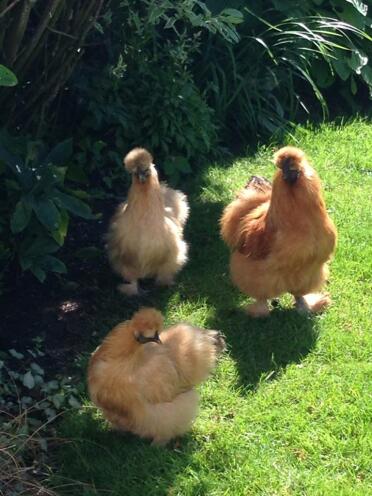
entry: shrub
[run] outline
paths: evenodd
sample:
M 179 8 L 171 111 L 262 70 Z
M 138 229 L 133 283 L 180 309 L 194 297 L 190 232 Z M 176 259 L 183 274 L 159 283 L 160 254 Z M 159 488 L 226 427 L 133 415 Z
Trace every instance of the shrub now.
M 113 3 L 112 24 L 109 28 L 109 49 L 106 53 L 106 58 L 111 56 L 111 64 L 102 69 L 91 63 L 73 84 L 77 90 L 80 109 L 89 109 L 80 124 L 84 132 L 78 142 L 81 154 L 88 155 L 92 144 L 100 143 L 100 153 L 90 164 L 91 174 L 101 173 L 103 182 L 112 184 L 120 172 L 117 167 L 121 166 L 123 153 L 133 146 L 138 145 L 147 146 L 153 153 L 170 181 L 177 182 L 181 174 L 190 172 L 190 161 L 202 160 L 214 149 L 217 141 L 217 130 L 212 109 L 208 106 L 202 91 L 196 86 L 190 67 L 201 46 L 203 32 L 210 32 L 231 42 L 238 40 L 235 24 L 242 20 L 241 13 L 229 9 L 213 17 L 203 3 L 195 0 L 184 0 L 180 2 L 137 0 Z M 108 172 L 109 167 L 102 168 L 102 163 L 109 165 L 110 161 L 113 172 Z M 86 134 L 91 137 L 87 143 Z
M 36 338 L 33 346 L 21 353 L 13 349 L 0 352 L 0 446 L 0 493 L 5 495 L 56 496 L 55 492 L 44 485 L 50 477 L 51 470 L 47 463 L 50 444 L 57 442 L 52 427 L 54 420 L 65 411 L 81 406 L 78 398 L 82 391 L 82 387 L 78 388 L 72 382 L 70 377 L 55 376 L 48 378 L 42 366 L 45 354 L 41 349 L 40 339 Z
M 245 14 L 244 22 L 239 28 L 240 42 L 233 46 L 213 36 L 209 37 L 194 70 L 199 87 L 207 92 L 209 105 L 216 111 L 217 119 L 224 126 L 225 140 L 230 140 L 236 133 L 244 143 L 250 135 L 271 134 L 286 125 L 289 119 L 298 119 L 302 111 L 314 117 L 315 97 L 319 101 L 324 117 L 328 111 L 326 99 L 323 90 L 332 86 L 334 92 L 340 90 L 352 105 L 353 97 L 365 82 L 371 90 L 371 73 L 366 64 L 371 50 L 370 26 L 371 20 L 367 15 L 367 4 L 344 0 L 307 0 L 300 2 L 272 0 L 268 2 L 256 2 L 248 7 L 240 0 L 231 0 L 227 2 L 206 2 L 218 10 L 222 4 L 240 8 Z
M 63 89 L 73 70 L 84 52 L 87 38 L 108 0 L 87 0 L 83 2 L 77 2 L 73 0 L 54 0 L 46 2 L 27 0 L 12 1 L 0 1 L 0 58 L 16 75 L 20 83 L 17 87 L 9 89 L 0 93 L 1 117 L 7 120 L 0 125 L 18 125 L 23 129 L 37 130 L 45 129 L 51 118 L 48 111 L 52 102 Z
M 43 283 L 48 272 L 62 273 L 66 271 L 65 264 L 54 255 L 64 243 L 69 223 L 69 213 L 89 219 L 93 217 L 89 207 L 76 196 L 80 193 L 69 189 L 64 184 L 67 167 L 72 151 L 72 140 L 67 140 L 57 145 L 49 152 L 38 142 L 29 141 L 26 145 L 25 139 L 13 139 L 4 131 L 0 137 L 0 274 L 15 258 L 23 271 L 29 270 Z M 25 158 L 20 158 L 19 153 Z

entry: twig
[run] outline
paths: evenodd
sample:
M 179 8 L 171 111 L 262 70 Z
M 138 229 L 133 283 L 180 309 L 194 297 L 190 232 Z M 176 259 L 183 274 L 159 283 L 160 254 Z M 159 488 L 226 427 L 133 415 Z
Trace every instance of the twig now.
M 12 3 L 1 12 L 0 13 L 0 18 L 1 18 L 17 4 L 20 0 L 14 0 Z
M 64 32 L 56 29 L 50 28 L 52 27 L 47 26 L 47 30 L 53 33 L 68 37 L 73 39 L 76 40 L 78 39 L 78 37 Z
M 9 30 L 9 37 L 5 41 L 5 46 L 7 62 L 12 66 L 17 57 L 17 53 L 24 36 L 27 26 L 32 7 L 31 0 L 24 0 L 23 6 L 21 6 L 20 13 L 15 18 Z

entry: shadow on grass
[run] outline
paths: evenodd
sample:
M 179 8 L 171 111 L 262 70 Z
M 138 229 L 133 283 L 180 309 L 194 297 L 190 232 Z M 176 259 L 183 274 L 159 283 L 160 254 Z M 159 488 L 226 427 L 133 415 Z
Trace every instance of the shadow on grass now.
M 183 278 L 184 291 L 189 301 L 195 301 L 202 296 L 211 310 L 206 325 L 210 328 L 220 330 L 225 334 L 229 352 L 236 362 L 240 377 L 239 387 L 255 388 L 264 377 L 274 377 L 280 369 L 291 363 L 299 363 L 315 346 L 318 333 L 316 317 L 300 314 L 293 309 L 280 306 L 273 310 L 268 318 L 254 319 L 248 316 L 241 307 L 247 303 L 248 298 L 232 286 L 229 275 L 229 252 L 220 237 L 218 221 L 225 206 L 221 203 L 195 202 L 190 221 L 190 227 L 192 251 L 188 268 Z M 209 220 L 203 223 L 202 218 Z
M 61 424 L 60 434 L 68 440 L 63 448 L 63 458 L 58 461 L 61 474 L 68 474 L 68 479 L 57 474 L 52 482 L 59 494 L 69 496 L 117 495 L 123 496 L 127 494 L 132 496 L 172 494 L 172 485 L 178 475 L 184 472 L 185 468 L 191 463 L 190 456 L 198 450 L 197 442 L 188 434 L 179 442 L 174 442 L 165 447 L 151 446 L 149 442 L 128 434 L 111 431 L 101 418 L 96 418 L 96 410 L 88 407 L 79 412 L 70 413 Z
M 143 298 L 127 300 L 117 293 L 112 275 L 105 275 L 100 282 L 106 289 L 102 291 L 96 312 L 98 316 L 96 343 L 115 324 L 130 317 L 140 306 L 154 306 L 164 312 L 175 303 L 173 296 L 177 293 L 178 302 L 186 302 L 197 310 L 203 300 L 207 307 L 206 327 L 220 330 L 225 334 L 229 353 L 236 363 L 239 374 L 239 382 L 235 385 L 242 395 L 248 390 L 256 389 L 261 381 L 273 379 L 283 368 L 292 363 L 299 363 L 314 348 L 317 337 L 317 320 L 299 314 L 293 310 L 280 307 L 274 310 L 269 318 L 258 320 L 250 319 L 239 307 L 248 299 L 232 286 L 228 272 L 229 251 L 220 238 L 218 222 L 224 207 L 223 202 L 207 202 L 191 197 L 192 209 L 186 232 L 186 238 L 190 243 L 190 261 L 177 278 L 177 287 L 168 289 L 157 289 L 150 281 L 143 284 L 150 292 Z M 101 418 L 95 418 L 95 410 L 88 408 L 79 413 L 73 413 L 64 421 L 60 433 L 71 441 L 63 448 L 61 456 L 61 472 L 80 481 L 80 485 L 64 493 L 70 496 L 88 496 L 108 494 L 124 496 L 173 494 L 172 487 L 179 478 L 187 477 L 190 494 L 208 494 L 208 489 L 202 487 L 203 482 L 195 476 L 195 488 L 191 488 L 197 468 L 198 441 L 190 434 L 182 438 L 180 448 L 173 444 L 166 448 L 157 448 L 133 436 L 111 432 Z

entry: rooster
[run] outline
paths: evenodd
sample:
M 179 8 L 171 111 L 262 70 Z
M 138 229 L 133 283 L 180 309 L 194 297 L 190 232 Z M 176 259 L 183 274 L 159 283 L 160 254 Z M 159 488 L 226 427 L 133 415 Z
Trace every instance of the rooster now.
M 138 279 L 155 276 L 157 285 L 171 285 L 174 281 L 174 276 L 187 261 L 187 245 L 183 238 L 183 229 L 188 217 L 189 209 L 186 196 L 182 192 L 170 188 L 163 184 L 159 183 L 158 176 L 151 154 L 143 148 L 135 148 L 127 154 L 124 160 L 125 167 L 132 176 L 132 184 L 129 191 L 127 202 L 119 206 L 111 221 L 107 238 L 108 253 L 110 262 L 114 270 L 124 279 L 125 283 L 119 285 L 119 290 L 128 296 L 139 295 Z
M 320 290 L 328 276 L 328 262 L 335 249 L 337 237 L 337 231 L 327 212 L 321 189 L 320 180 L 316 172 L 310 165 L 303 151 L 294 147 L 288 146 L 279 150 L 274 156 L 274 162 L 278 169 L 272 184 L 264 178 L 254 176 L 233 202 L 225 208 L 221 221 L 221 236 L 231 249 L 230 270 L 232 281 L 242 292 L 256 300 L 247 307 L 248 314 L 255 317 L 267 316 L 270 312 L 268 301 L 288 292 L 294 296 L 297 310 L 308 312 L 320 312 L 331 303 L 328 295 L 313 292 Z
M 198 410 L 198 395 L 194 387 L 206 379 L 216 364 L 217 358 L 225 345 L 223 337 L 219 332 L 209 330 L 205 331 L 187 324 L 177 324 L 163 331 L 163 319 L 161 313 L 151 308 L 143 308 L 133 315 L 131 320 L 119 324 L 112 330 L 93 354 L 90 360 L 88 370 L 88 386 L 91 399 L 102 411 L 105 418 L 117 429 L 131 432 L 141 437 L 151 439 L 154 444 L 165 444 L 174 437 L 182 435 L 189 430 Z

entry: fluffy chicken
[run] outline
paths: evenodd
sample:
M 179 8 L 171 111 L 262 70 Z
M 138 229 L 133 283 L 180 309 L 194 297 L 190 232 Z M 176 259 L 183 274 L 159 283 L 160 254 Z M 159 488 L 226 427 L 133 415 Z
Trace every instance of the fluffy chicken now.
M 134 314 L 131 320 L 117 325 L 107 336 L 91 357 L 88 369 L 88 386 L 91 399 L 102 411 L 105 418 L 116 428 L 123 431 L 129 431 L 142 437 L 152 439 L 154 444 L 165 444 L 172 438 L 182 435 L 190 428 L 198 410 L 198 395 L 194 386 L 204 381 L 215 366 L 218 355 L 224 348 L 224 339 L 219 332 L 211 330 L 205 331 L 187 324 L 177 324 L 163 331 L 163 319 L 161 313 L 151 308 L 144 308 Z
M 180 191 L 171 189 L 164 184 L 159 183 L 157 172 L 151 154 L 143 148 L 135 148 L 127 154 L 124 160 L 125 167 L 132 176 L 132 183 L 126 203 L 120 205 L 110 224 L 107 240 L 108 253 L 110 262 L 113 268 L 126 282 L 118 286 L 119 290 L 129 296 L 139 294 L 138 279 L 154 276 L 158 285 L 171 285 L 175 274 L 180 270 L 187 260 L 187 245 L 183 238 L 183 229 L 188 217 L 189 209 L 186 196 Z
M 265 316 L 269 314 L 268 300 L 289 292 L 294 296 L 297 309 L 308 312 L 320 312 L 331 303 L 328 295 L 312 292 L 320 290 L 328 276 L 328 262 L 336 246 L 337 231 L 327 212 L 321 189 L 321 184 L 317 173 L 309 164 L 304 152 L 297 148 L 288 146 L 281 149 L 274 155 L 274 162 L 278 169 L 272 184 L 264 178 L 254 176 L 233 202 L 225 208 L 221 221 L 221 234 L 224 240 L 232 250 L 230 261 L 230 272 L 233 283 L 244 293 L 256 300 L 246 308 L 251 317 Z

